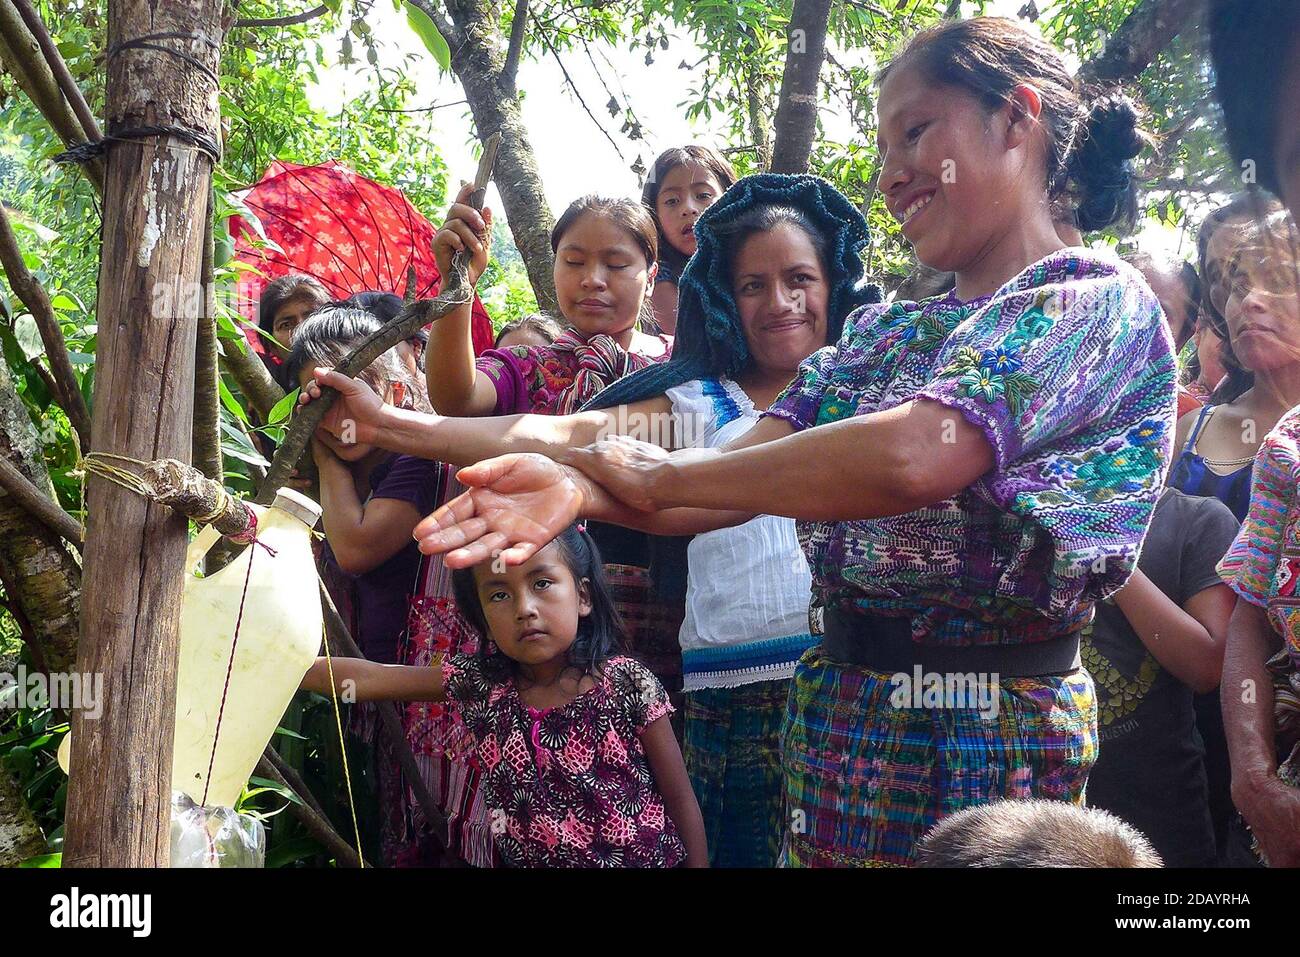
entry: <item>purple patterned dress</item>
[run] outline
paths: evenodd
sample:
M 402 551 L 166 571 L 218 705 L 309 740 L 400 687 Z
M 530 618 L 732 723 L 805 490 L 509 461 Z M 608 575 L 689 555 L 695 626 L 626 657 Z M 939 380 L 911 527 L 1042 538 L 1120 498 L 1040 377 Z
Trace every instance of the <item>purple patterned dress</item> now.
M 950 498 L 910 513 L 873 520 L 801 523 L 800 533 L 813 575 L 814 601 L 843 615 L 867 613 L 907 619 L 918 644 L 956 646 L 1026 643 L 1073 635 L 1091 620 L 1093 602 L 1121 587 L 1132 570 L 1163 481 L 1175 415 L 1175 361 L 1157 300 L 1136 271 L 1118 260 L 1073 248 L 1033 264 L 991 296 L 961 303 L 955 296 L 864 307 L 847 319 L 840 343 L 815 353 L 768 413 L 804 429 L 925 399 L 948 407 L 984 432 L 996 458 L 991 472 Z M 794 679 L 784 740 L 788 806 L 793 817 L 784 858 L 793 865 L 907 865 L 916 840 L 941 817 L 971 805 L 1005 797 L 1047 797 L 1079 802 L 1097 749 L 1096 706 L 1088 673 L 986 681 L 989 707 L 915 700 L 893 676 L 836 661 L 814 647 L 803 657 Z

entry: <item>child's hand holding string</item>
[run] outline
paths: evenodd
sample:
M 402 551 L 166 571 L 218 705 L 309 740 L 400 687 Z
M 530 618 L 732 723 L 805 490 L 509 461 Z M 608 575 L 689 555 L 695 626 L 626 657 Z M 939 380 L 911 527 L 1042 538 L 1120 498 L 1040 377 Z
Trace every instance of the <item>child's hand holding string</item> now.
M 433 245 L 435 260 L 441 276 L 450 276 L 452 259 L 455 253 L 466 249 L 471 253 L 468 267 L 468 276 L 471 287 L 475 286 L 479 277 L 486 268 L 488 262 L 492 217 L 490 209 L 484 208 L 481 213 L 468 204 L 475 187 L 471 184 L 464 184 L 449 212 L 447 220 L 435 235 Z

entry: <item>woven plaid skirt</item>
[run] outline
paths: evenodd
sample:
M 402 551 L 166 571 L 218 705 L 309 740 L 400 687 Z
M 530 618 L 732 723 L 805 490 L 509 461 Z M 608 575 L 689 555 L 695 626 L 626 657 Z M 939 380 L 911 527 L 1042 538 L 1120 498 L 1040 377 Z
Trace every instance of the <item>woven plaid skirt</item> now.
M 965 808 L 1003 798 L 1049 798 L 1082 804 L 1086 778 L 1098 752 L 1094 682 L 1084 669 L 1067 676 L 1006 679 L 996 691 L 996 714 L 985 719 L 979 707 L 916 707 L 895 705 L 897 687 L 890 675 L 830 660 L 816 647 L 803 654 L 793 679 L 783 740 L 788 825 L 783 842 L 782 863 L 788 866 L 910 866 L 915 843 L 940 819 Z
M 639 566 L 608 563 L 603 566 L 610 588 L 615 607 L 627 630 L 630 645 L 627 651 L 648 668 L 660 682 L 668 693 L 674 712 L 669 720 L 680 743 L 683 736 L 682 657 L 678 636 L 684 614 L 684 607 L 671 607 L 655 596 L 649 569 Z
M 775 867 L 785 826 L 784 785 L 780 754 L 781 734 L 786 715 L 790 681 L 785 679 L 752 683 L 732 688 L 707 688 L 686 692 L 683 756 L 704 822 L 712 867 Z

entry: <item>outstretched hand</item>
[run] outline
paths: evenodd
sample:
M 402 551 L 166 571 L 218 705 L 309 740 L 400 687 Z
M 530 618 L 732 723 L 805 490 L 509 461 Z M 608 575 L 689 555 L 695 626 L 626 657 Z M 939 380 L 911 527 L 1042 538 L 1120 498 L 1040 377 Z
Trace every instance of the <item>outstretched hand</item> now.
M 339 391 L 339 396 L 322 420 L 316 434 L 319 438 L 328 435 L 336 444 L 348 445 L 360 443 L 370 444 L 374 442 L 385 411 L 385 404 L 366 383 L 358 379 L 345 376 L 328 367 L 318 367 L 313 370 L 313 379 L 302 388 L 298 401 L 301 406 L 321 397 L 323 385 Z
M 584 476 L 537 453 L 503 455 L 460 470 L 457 479 L 472 488 L 418 523 L 413 532 L 424 554 L 445 553 L 444 563 L 451 568 L 469 567 L 498 557 L 507 565 L 521 565 L 577 519 L 590 492 Z

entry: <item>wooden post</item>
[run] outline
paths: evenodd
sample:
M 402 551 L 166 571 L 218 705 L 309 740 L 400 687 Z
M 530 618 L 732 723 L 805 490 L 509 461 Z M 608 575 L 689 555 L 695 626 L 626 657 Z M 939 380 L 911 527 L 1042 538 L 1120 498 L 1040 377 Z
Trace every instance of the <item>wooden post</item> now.
M 216 75 L 222 34 L 222 0 L 161 4 L 147 0 L 109 0 L 106 111 L 108 137 L 125 137 L 108 151 L 98 307 L 98 342 L 93 427 L 97 449 L 145 460 L 168 457 L 186 460 L 190 452 L 196 327 L 204 305 L 199 282 L 213 160 L 202 145 L 219 141 Z M 186 519 L 96 476 L 87 485 L 88 519 L 78 672 L 103 675 L 102 713 L 96 721 L 75 710 L 63 866 L 167 866 L 177 655 Z

